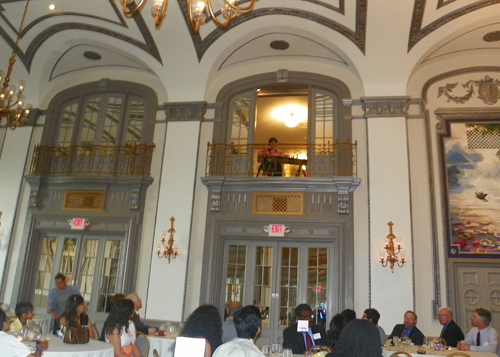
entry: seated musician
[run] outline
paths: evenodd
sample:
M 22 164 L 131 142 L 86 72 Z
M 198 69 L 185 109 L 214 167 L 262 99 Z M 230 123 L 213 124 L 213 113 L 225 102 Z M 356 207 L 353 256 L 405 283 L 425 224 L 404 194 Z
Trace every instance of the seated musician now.
M 259 155 L 265 157 L 259 169 L 259 172 L 262 168 L 264 175 L 269 176 L 282 176 L 283 169 L 281 163 L 276 162 L 271 158 L 276 157 L 283 157 L 284 153 L 278 148 L 278 141 L 275 137 L 271 137 L 268 142 L 268 147 L 260 152 Z

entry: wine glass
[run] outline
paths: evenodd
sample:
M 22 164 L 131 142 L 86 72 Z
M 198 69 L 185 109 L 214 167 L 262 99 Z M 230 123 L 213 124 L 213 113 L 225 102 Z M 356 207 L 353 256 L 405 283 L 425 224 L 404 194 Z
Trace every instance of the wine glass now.
M 271 356 L 271 346 L 269 345 L 263 345 L 262 348 L 262 353 L 267 357 Z
M 282 352 L 283 350 L 283 348 L 281 344 L 276 342 L 274 342 L 271 347 L 271 350 L 274 355 L 278 355 L 277 354 Z
M 398 336 L 394 336 L 393 339 L 393 343 L 397 351 L 399 349 L 401 345 L 401 341 L 399 337 Z
M 428 346 L 428 348 L 431 354 L 433 354 L 434 353 L 435 343 L 434 339 L 430 339 Z
M 287 348 L 283 350 L 283 357 L 293 357 L 293 353 L 291 349 Z

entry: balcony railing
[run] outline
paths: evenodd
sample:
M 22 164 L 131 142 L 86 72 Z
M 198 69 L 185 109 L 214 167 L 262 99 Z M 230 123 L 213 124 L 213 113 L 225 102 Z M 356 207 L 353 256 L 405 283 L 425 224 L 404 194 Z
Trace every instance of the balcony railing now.
M 206 176 L 222 176 L 245 177 L 272 176 L 297 177 L 353 176 L 357 177 L 356 157 L 357 153 L 357 142 L 337 142 L 339 143 L 316 144 L 279 144 L 279 148 L 284 154 L 279 156 L 267 156 L 262 154 L 268 149 L 268 144 L 257 144 L 239 145 L 220 143 L 208 143 L 208 150 L 206 170 Z
M 104 146 L 91 145 L 62 147 L 36 146 L 30 169 L 29 175 L 34 176 L 143 176 L 150 177 L 152 155 L 155 145 L 152 145 Z

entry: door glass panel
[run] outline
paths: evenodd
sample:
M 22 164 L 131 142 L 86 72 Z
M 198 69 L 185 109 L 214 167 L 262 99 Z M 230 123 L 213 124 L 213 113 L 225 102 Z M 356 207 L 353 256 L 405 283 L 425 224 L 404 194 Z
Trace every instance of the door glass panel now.
M 85 106 L 85 110 L 83 116 L 83 121 L 80 138 L 80 145 L 84 146 L 89 145 L 100 144 L 95 142 L 95 137 L 101 104 L 101 99 L 103 98 L 97 97 L 88 99 Z
M 318 145 L 328 145 L 329 142 L 331 145 L 334 141 L 333 122 L 334 124 L 334 99 L 329 95 L 324 94 L 320 92 L 316 92 L 315 95 L 314 121 L 315 123 L 315 134 L 314 143 Z
M 247 246 L 242 246 L 232 245 L 229 247 L 228 264 L 227 269 L 226 284 L 225 301 L 237 301 L 241 302 L 244 286 L 245 281 Z
M 63 249 L 60 267 L 59 272 L 63 273 L 67 278 L 67 283 L 72 282 L 73 278 L 73 269 L 75 260 L 76 252 L 76 238 L 66 238 L 64 240 Z
M 50 237 L 43 237 L 40 258 L 38 269 L 37 279 L 35 287 L 35 296 L 33 302 L 34 307 L 45 307 L 47 304 L 48 296 L 51 286 L 52 276 L 54 265 L 54 261 L 57 244 L 56 238 Z
M 81 263 L 80 283 L 78 287 L 81 294 L 86 301 L 90 301 L 91 297 L 92 289 L 93 278 L 95 273 L 95 268 L 96 260 L 98 249 L 98 240 L 85 240 L 83 248 Z
M 282 248 L 281 274 L 280 287 L 280 294 L 279 323 L 284 329 L 291 324 L 294 308 L 298 305 L 297 300 L 297 296 L 298 288 L 297 284 L 298 280 L 298 254 L 299 248 Z
M 71 145 L 72 139 L 78 108 L 78 103 L 73 103 L 65 106 L 63 110 L 61 123 L 59 130 L 59 135 L 57 145 L 63 147 L 67 147 Z
M 307 303 L 312 307 L 316 322 L 324 327 L 326 326 L 327 296 L 328 288 L 327 284 L 328 280 L 327 271 L 328 273 L 328 261 L 327 248 L 309 248 L 308 261 Z
M 146 102 L 137 100 L 132 100 L 130 106 L 129 111 L 129 115 L 128 126 L 126 131 L 125 140 L 125 145 L 135 144 L 139 144 L 141 140 L 146 107 Z
M 250 113 L 251 95 L 245 95 L 233 99 L 232 106 L 232 116 L 231 135 L 230 142 L 236 145 L 248 145 L 250 118 Z
M 262 325 L 263 328 L 269 328 L 269 312 L 271 301 L 271 295 L 273 252 L 273 247 L 256 247 L 255 281 L 254 284 L 254 305 L 260 309 L 263 318 Z
M 101 137 L 101 146 L 114 146 L 117 142 L 118 125 L 122 111 L 123 98 L 119 97 L 109 97 L 107 102 L 106 111 L 103 122 L 103 127 Z
M 117 293 L 117 283 L 119 263 L 120 258 L 121 242 L 120 240 L 106 240 L 103 259 L 102 258 L 103 263 L 101 271 L 99 294 L 98 300 L 99 302 L 97 310 L 99 312 L 108 311 L 109 297 Z

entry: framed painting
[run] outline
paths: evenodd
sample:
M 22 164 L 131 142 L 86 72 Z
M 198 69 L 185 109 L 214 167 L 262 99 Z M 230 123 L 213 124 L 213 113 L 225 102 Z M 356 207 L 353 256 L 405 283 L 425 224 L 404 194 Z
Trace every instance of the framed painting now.
M 471 113 L 437 113 L 440 120 L 438 127 L 438 135 L 442 177 L 444 217 L 446 225 L 448 257 L 500 257 L 500 112 L 491 111 L 482 115 L 481 112 Z

